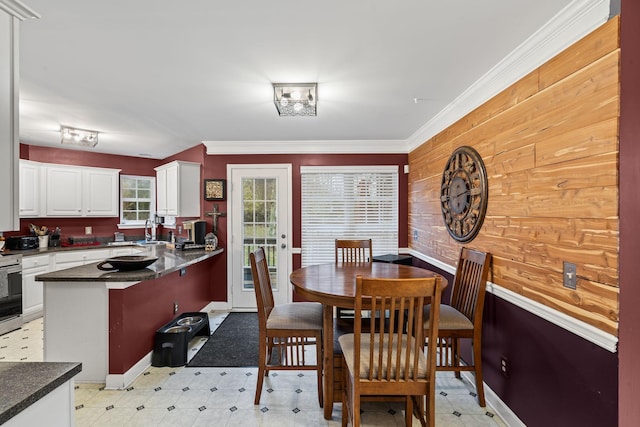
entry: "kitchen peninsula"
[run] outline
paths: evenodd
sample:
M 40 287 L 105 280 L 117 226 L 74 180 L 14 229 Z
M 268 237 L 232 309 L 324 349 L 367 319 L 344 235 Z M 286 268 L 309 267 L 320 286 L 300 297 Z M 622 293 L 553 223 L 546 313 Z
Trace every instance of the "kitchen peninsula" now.
M 143 269 L 131 271 L 105 271 L 98 269 L 98 262 L 35 276 L 36 280 L 44 283 L 44 360 L 48 362 L 81 362 L 83 368 L 75 382 L 104 383 L 107 388 L 125 388 L 150 365 L 154 336 L 157 329 L 183 312 L 202 311 L 210 302 L 212 289 L 215 285 L 215 276 L 213 272 L 216 256 L 224 250 L 220 248 L 213 251 L 169 249 L 163 245 L 149 245 L 145 255 L 159 258 L 154 263 Z

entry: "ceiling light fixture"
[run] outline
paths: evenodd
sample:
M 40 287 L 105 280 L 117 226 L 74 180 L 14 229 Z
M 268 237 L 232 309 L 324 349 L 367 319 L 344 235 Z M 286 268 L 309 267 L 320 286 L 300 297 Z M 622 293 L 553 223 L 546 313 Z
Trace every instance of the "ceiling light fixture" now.
M 274 102 L 280 116 L 316 116 L 317 88 L 317 83 L 273 83 L 274 93 Z
M 98 142 L 98 136 L 99 132 L 90 130 L 80 129 L 65 126 L 61 126 L 60 133 L 61 131 L 61 143 L 66 144 L 82 146 L 87 147 L 95 147 Z

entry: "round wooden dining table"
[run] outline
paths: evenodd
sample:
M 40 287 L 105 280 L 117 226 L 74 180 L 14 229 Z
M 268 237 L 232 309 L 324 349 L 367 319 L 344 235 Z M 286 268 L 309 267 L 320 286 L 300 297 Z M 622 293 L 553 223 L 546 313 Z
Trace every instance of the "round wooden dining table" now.
M 334 396 L 334 361 L 333 356 L 334 307 L 349 308 L 355 308 L 355 280 L 357 275 L 367 278 L 427 278 L 440 277 L 445 287 L 447 283 L 446 278 L 432 271 L 407 265 L 377 262 L 367 263 L 332 263 L 307 266 L 293 271 L 290 276 L 290 280 L 297 295 L 308 301 L 319 302 L 323 304 L 323 356 L 324 372 L 323 379 L 324 401 L 324 419 L 332 419 L 333 403 L 341 401 L 341 396 Z

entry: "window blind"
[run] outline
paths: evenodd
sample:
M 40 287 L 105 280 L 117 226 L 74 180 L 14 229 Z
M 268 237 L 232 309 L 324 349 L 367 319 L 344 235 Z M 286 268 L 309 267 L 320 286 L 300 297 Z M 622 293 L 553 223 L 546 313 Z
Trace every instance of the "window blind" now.
M 317 166 L 302 166 L 301 174 L 302 266 L 325 263 L 334 261 L 334 242 L 335 238 L 346 239 L 372 239 L 373 255 L 388 254 L 398 254 L 398 166 L 323 167 Z

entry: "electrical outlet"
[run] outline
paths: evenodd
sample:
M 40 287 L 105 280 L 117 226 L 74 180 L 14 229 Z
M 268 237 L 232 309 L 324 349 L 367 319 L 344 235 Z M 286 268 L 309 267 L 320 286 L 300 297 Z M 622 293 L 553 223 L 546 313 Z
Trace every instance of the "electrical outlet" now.
M 570 289 L 576 289 L 577 285 L 577 278 L 576 273 L 577 275 L 576 265 L 572 263 L 564 261 L 563 264 L 563 286 Z
M 92 227 L 88 226 L 89 227 L 85 227 L 85 235 L 89 235 L 92 234 Z
M 177 301 L 175 301 L 173 305 L 173 313 L 176 314 L 178 312 L 179 306 Z
M 413 240 L 416 241 L 418 240 L 418 232 L 419 231 L 415 230 L 413 232 Z
M 500 361 L 500 371 L 503 376 L 508 378 L 510 374 L 510 365 L 506 356 L 501 356 Z

